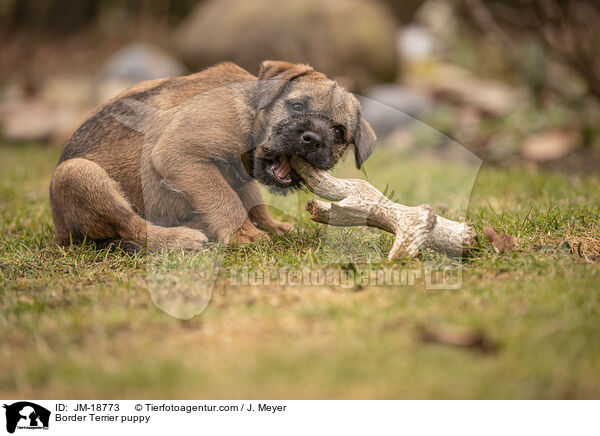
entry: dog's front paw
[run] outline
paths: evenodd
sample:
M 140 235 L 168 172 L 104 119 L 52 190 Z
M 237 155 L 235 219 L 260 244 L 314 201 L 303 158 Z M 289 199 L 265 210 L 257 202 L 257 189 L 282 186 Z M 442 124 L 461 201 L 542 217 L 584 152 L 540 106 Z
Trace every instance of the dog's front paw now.
M 276 221 L 273 221 L 273 223 L 270 223 L 269 226 L 265 226 L 266 230 L 270 232 L 271 233 L 279 235 L 283 235 L 290 232 L 294 230 L 294 226 L 288 223 Z
M 257 242 L 262 240 L 266 240 L 270 239 L 269 234 L 257 228 L 247 219 L 238 230 L 234 231 L 231 237 L 230 242 L 235 243 L 242 243 Z
M 194 250 L 201 249 L 208 239 L 205 234 L 197 230 L 185 227 L 174 227 L 170 228 L 164 229 L 163 235 L 163 246 L 173 249 Z

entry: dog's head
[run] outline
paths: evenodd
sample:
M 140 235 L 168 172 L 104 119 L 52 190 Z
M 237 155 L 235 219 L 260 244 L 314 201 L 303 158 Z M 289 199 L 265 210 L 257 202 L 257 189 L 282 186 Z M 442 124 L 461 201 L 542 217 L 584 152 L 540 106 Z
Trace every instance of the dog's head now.
M 328 170 L 340 159 L 349 146 L 353 146 L 357 169 L 361 166 L 374 149 L 376 137 L 371 127 L 361 116 L 359 102 L 355 97 L 323 74 L 315 71 L 310 66 L 277 61 L 265 61 L 261 65 L 257 83 L 251 98 L 256 114 L 252 147 L 245 157 L 247 167 L 253 177 L 280 193 L 300 185 L 301 177 L 290 167 L 290 156 L 298 155 L 317 168 Z

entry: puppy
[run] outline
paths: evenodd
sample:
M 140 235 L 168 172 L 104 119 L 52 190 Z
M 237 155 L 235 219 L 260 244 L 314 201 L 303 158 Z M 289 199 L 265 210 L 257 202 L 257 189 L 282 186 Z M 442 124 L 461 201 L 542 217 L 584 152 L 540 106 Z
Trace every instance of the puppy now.
M 262 200 L 256 181 L 282 194 L 301 185 L 303 179 L 290 167 L 290 156 L 299 155 L 315 167 L 327 170 L 333 167 L 349 146 L 353 146 L 358 169 L 375 148 L 375 133 L 362 117 L 357 99 L 323 74 L 306 65 L 275 61 L 264 61 L 257 78 L 234 63 L 222 63 L 195 74 L 143 82 L 124 91 L 99 109 L 77 130 L 64 149 L 50 184 L 50 201 L 56 237 L 59 244 L 80 243 L 86 238 L 100 246 L 119 241 L 135 248 L 145 246 L 150 250 L 165 248 L 195 249 L 209 239 L 227 242 L 253 242 L 269 236 L 266 232 L 282 234 L 290 230 L 290 225 L 274 220 L 268 213 Z

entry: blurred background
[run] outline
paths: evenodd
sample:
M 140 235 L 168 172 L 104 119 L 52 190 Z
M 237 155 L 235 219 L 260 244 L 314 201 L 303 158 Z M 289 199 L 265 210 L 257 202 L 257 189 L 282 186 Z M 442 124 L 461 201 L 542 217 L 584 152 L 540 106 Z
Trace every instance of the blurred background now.
M 223 60 L 232 60 L 255 74 L 262 59 L 279 59 L 309 63 L 356 93 L 407 113 L 448 136 L 490 163 L 509 165 L 515 162 L 567 171 L 594 172 L 600 168 L 600 52 L 600 3 L 596 0 L 378 0 L 287 0 L 201 0 L 0 0 L 0 143 L 43 142 L 59 148 L 96 106 L 130 85 L 141 80 L 191 73 Z M 408 116 L 399 121 L 366 100 L 364 114 L 378 132 L 382 147 L 430 149 L 435 152 L 445 147 L 443 135 L 432 135 Z

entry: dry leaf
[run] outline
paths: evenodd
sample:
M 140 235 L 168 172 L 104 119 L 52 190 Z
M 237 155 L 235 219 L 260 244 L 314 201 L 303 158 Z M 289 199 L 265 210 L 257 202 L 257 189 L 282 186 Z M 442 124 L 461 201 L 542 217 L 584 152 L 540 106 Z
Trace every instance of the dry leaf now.
M 420 340 L 424 342 L 429 342 L 459 347 L 463 347 L 484 353 L 491 353 L 497 351 L 497 346 L 491 340 L 484 336 L 482 332 L 467 328 L 449 325 L 444 325 L 439 324 L 435 325 L 422 325 L 418 328 Z
M 577 140 L 577 134 L 573 132 L 568 132 L 556 129 L 550 130 L 530 136 L 524 141 L 522 153 L 525 158 L 532 161 L 540 162 L 557 160 L 569 154 L 573 149 Z
M 484 231 L 485 235 L 492 245 L 495 251 L 499 254 L 513 249 L 517 239 L 513 236 L 501 233 L 489 227 L 484 227 Z

